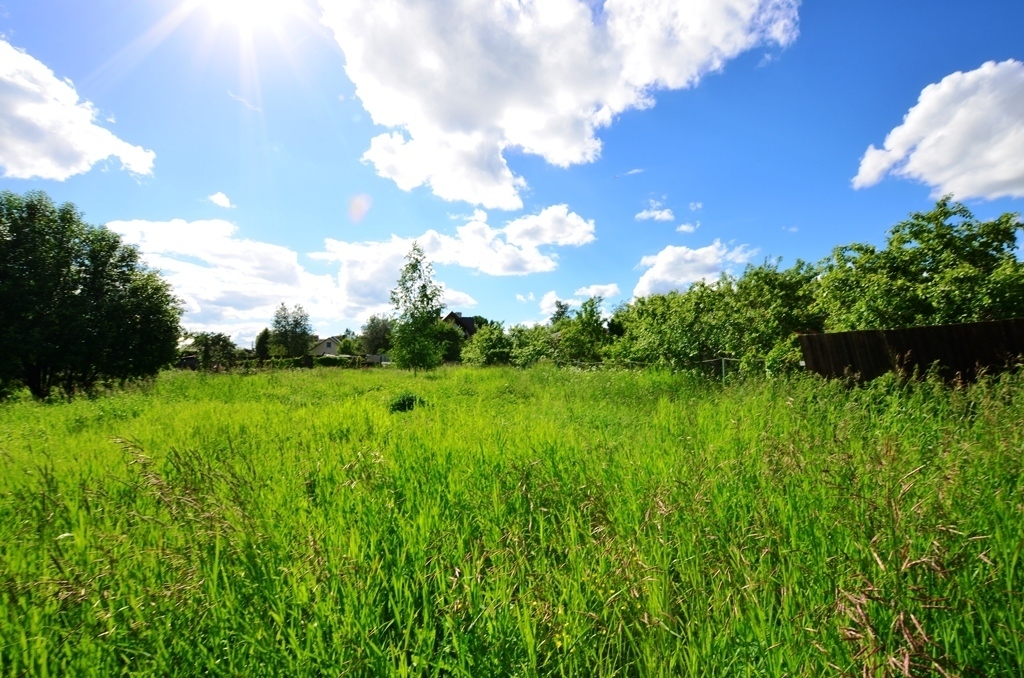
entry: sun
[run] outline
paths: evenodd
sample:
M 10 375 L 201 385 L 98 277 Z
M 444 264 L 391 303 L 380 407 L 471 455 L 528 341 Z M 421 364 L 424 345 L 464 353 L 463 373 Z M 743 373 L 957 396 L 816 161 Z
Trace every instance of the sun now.
M 206 0 L 201 4 L 215 22 L 233 24 L 242 29 L 273 28 L 279 26 L 281 22 L 300 13 L 303 8 L 302 0 Z

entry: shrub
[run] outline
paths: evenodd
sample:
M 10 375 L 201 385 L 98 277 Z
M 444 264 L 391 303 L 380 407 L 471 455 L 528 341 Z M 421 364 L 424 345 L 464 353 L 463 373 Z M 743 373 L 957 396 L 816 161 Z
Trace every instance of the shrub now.
M 412 411 L 418 405 L 424 404 L 424 401 L 418 396 L 410 392 L 403 392 L 393 397 L 389 403 L 389 411 L 392 413 Z
M 499 323 L 481 325 L 476 333 L 464 346 L 462 352 L 462 360 L 469 364 L 480 366 L 507 364 L 511 361 L 512 341 Z

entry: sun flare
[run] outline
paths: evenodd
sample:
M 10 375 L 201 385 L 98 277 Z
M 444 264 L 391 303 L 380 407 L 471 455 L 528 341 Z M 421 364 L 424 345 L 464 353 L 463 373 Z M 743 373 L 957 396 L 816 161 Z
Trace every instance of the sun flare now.
M 206 10 L 216 22 L 234 24 L 241 28 L 275 27 L 282 21 L 294 15 L 298 14 L 302 6 L 301 0 L 207 0 L 202 4 Z

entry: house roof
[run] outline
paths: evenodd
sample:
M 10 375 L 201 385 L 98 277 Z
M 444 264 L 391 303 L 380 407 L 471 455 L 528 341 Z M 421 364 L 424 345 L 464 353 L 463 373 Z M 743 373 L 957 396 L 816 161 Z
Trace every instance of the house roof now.
M 340 338 L 336 336 L 331 336 L 320 340 L 314 347 L 315 348 L 328 341 L 333 341 L 337 342 L 340 341 Z
M 451 322 L 462 328 L 467 337 L 473 335 L 476 330 L 474 317 L 463 317 L 461 313 L 452 311 L 443 318 L 443 321 Z

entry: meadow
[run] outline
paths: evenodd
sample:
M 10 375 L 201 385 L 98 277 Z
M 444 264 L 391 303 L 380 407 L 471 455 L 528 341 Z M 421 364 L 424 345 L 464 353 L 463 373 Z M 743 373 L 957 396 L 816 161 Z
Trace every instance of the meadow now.
M 719 384 L 668 371 L 580 371 L 450 368 L 417 375 L 391 370 L 318 369 L 240 374 L 164 373 L 151 385 L 68 403 L 41 404 L 24 399 L 0 405 L 0 675 L 451 676 L 1018 676 L 1024 674 L 1024 482 L 1024 375 L 1010 375 L 958 389 L 928 381 L 903 384 L 889 377 L 855 389 L 806 376 Z

